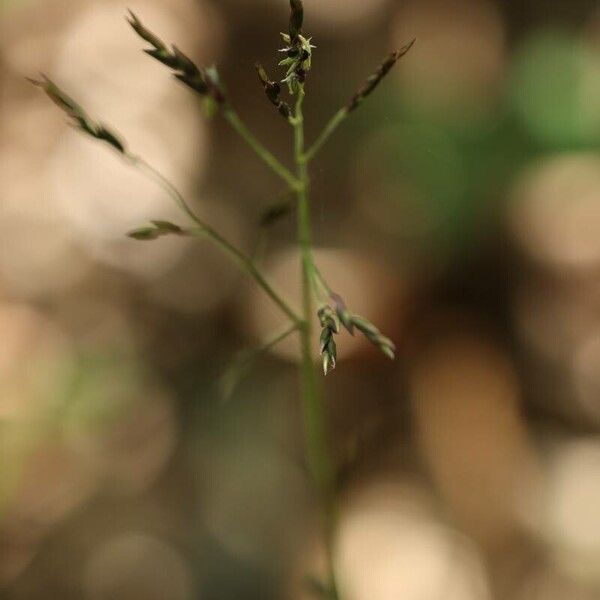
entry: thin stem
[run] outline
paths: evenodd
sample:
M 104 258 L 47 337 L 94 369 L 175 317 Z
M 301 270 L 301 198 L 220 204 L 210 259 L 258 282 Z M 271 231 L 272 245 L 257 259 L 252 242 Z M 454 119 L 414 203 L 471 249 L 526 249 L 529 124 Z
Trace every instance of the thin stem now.
M 299 327 L 302 320 L 282 297 L 272 286 L 256 266 L 251 258 L 231 243 L 211 226 L 198 217 L 175 186 L 158 171 L 143 159 L 135 156 L 128 156 L 129 162 L 141 172 L 159 184 L 170 196 L 187 216 L 197 227 L 188 230 L 189 233 L 198 237 L 208 237 L 233 259 L 243 271 L 253 278 L 256 282 L 281 310 L 285 314 Z
M 312 323 L 314 319 L 313 311 L 312 282 L 314 267 L 312 252 L 308 172 L 304 154 L 304 129 L 303 104 L 305 95 L 304 87 L 299 85 L 295 114 L 293 119 L 295 155 L 298 177 L 302 185 L 297 192 L 298 238 L 301 254 L 302 282 L 302 300 L 303 322 L 300 332 L 302 364 L 301 370 L 302 382 L 302 402 L 309 469 L 320 499 L 324 522 L 330 584 L 334 598 L 338 598 L 333 565 L 332 544 L 336 518 L 335 511 L 335 479 L 328 444 L 326 411 L 313 357 L 313 332 Z
M 259 347 L 254 349 L 254 354 L 261 354 L 266 352 L 270 350 L 276 346 L 290 335 L 299 329 L 298 323 L 294 323 L 280 333 L 274 336 Z
M 305 162 L 308 163 L 312 160 L 341 124 L 349 115 L 348 109 L 344 107 L 337 112 L 330 120 L 325 127 L 315 142 L 305 154 L 304 157 Z
M 282 297 L 273 287 L 254 263 L 252 259 L 228 241 L 212 228 L 207 226 L 203 226 L 198 229 L 190 231 L 199 237 L 207 235 L 219 245 L 224 251 L 230 255 L 243 271 L 250 275 L 263 290 L 281 310 L 285 314 L 298 326 L 302 320 Z
M 207 227 L 207 225 L 195 214 L 182 195 L 170 181 L 155 168 L 142 158 L 137 156 L 128 155 L 127 157 L 130 164 L 136 168 L 147 177 L 151 179 L 166 191 L 171 198 L 175 201 L 177 205 L 186 215 L 193 222 L 201 227 Z
M 321 273 L 320 270 L 313 261 L 313 279 L 318 296 L 323 300 L 328 300 L 333 292 L 333 291 Z
M 259 346 L 254 348 L 248 349 L 238 354 L 221 377 L 221 389 L 223 396 L 223 400 L 229 400 L 238 383 L 254 360 L 261 355 L 267 352 L 299 329 L 299 323 L 293 323 L 282 331 L 268 339 Z
M 283 165 L 279 161 L 273 154 L 260 143 L 240 118 L 233 108 L 227 106 L 223 113 L 225 118 L 233 128 L 270 169 L 286 182 L 292 190 L 297 191 L 301 185 L 299 180 Z

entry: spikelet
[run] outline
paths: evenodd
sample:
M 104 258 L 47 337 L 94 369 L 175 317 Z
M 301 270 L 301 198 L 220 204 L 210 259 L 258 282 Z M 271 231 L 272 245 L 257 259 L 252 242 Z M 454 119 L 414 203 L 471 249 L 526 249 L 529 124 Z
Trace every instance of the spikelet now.
M 357 108 L 363 100 L 369 96 L 377 87 L 401 57 L 403 57 L 412 47 L 416 40 L 413 40 L 398 50 L 390 54 L 379 66 L 373 74 L 369 76 L 361 88 L 354 94 L 346 107 L 347 112 L 351 112 Z
M 226 97 L 215 68 L 200 68 L 174 44 L 170 48 L 157 36 L 143 25 L 135 13 L 129 11 L 128 22 L 136 33 L 151 45 L 152 49 L 145 49 L 144 52 L 174 71 L 174 76 L 179 80 L 197 93 L 213 103 L 218 107 L 226 104 Z
M 322 362 L 325 376 L 336 367 L 337 355 L 337 350 L 334 337 L 339 331 L 339 323 L 336 315 L 329 305 L 325 305 L 319 309 L 318 314 L 319 319 L 322 329 L 320 339 L 320 353 L 322 357 Z
M 107 143 L 122 154 L 126 153 L 124 144 L 115 133 L 103 124 L 95 121 L 90 117 L 83 108 L 62 90 L 52 81 L 43 74 L 41 80 L 27 79 L 34 85 L 41 88 L 56 105 L 60 108 L 72 119 L 74 126 L 85 134 L 99 140 Z
M 287 119 L 291 116 L 291 110 L 288 104 L 281 100 L 280 96 L 281 90 L 281 85 L 278 83 L 270 80 L 264 68 L 257 62 L 256 68 L 260 81 L 264 89 L 266 95 L 269 100 L 277 109 L 280 115 Z
M 128 232 L 127 236 L 133 239 L 141 241 L 150 241 L 166 235 L 185 235 L 185 231 L 180 227 L 168 221 L 153 220 L 150 226 L 142 227 Z

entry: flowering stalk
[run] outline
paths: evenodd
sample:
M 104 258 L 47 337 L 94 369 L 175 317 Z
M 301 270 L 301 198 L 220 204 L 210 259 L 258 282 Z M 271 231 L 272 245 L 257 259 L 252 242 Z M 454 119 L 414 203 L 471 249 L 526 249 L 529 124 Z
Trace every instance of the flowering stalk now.
M 161 220 L 152 220 L 149 224 L 130 231 L 128 235 L 134 240 L 149 241 L 169 235 L 208 238 L 229 256 L 239 267 L 253 279 L 288 318 L 289 322 L 283 331 L 268 339 L 262 346 L 244 355 L 233 367 L 225 379 L 225 386 L 229 389 L 252 358 L 270 349 L 292 334 L 298 333 L 301 353 L 301 400 L 305 432 L 307 461 L 321 509 L 327 553 L 328 580 L 312 587 L 323 597 L 340 600 L 333 565 L 333 540 L 336 523 L 336 473 L 329 446 L 326 408 L 314 359 L 314 294 L 321 303 L 317 314 L 321 330 L 319 347 L 323 369 L 326 375 L 337 366 L 336 336 L 342 324 L 352 336 L 357 330 L 389 358 L 394 358 L 395 345 L 369 321 L 351 312 L 324 279 L 314 261 L 311 222 L 309 164 L 339 126 L 376 88 L 399 59 L 411 48 L 414 41 L 389 55 L 343 108 L 335 114 L 309 149 L 305 147 L 303 110 L 307 77 L 312 65 L 313 43 L 303 33 L 304 12 L 302 0 L 290 0 L 289 32 L 281 34 L 285 44 L 280 65 L 287 71 L 280 82 L 271 80 L 263 67 L 257 64 L 258 76 L 267 98 L 293 128 L 295 172 L 290 171 L 255 137 L 233 108 L 215 67 L 199 67 L 175 45 L 168 46 L 144 25 L 134 13 L 130 12 L 128 22 L 136 33 L 152 47 L 144 51 L 171 70 L 176 79 L 202 98 L 208 114 L 219 112 L 263 162 L 286 183 L 287 189 L 282 201 L 268 208 L 259 220 L 262 229 L 296 209 L 298 242 L 300 253 L 302 280 L 302 310 L 298 315 L 264 276 L 251 257 L 238 248 L 195 213 L 175 186 L 143 159 L 131 153 L 120 137 L 105 125 L 92 119 L 83 108 L 46 77 L 31 82 L 42 89 L 71 119 L 73 125 L 83 133 L 109 145 L 132 166 L 161 186 L 177 205 L 190 223 L 188 227 Z M 282 97 L 282 84 L 286 84 L 290 95 L 295 97 L 294 109 Z
M 338 598 L 337 587 L 333 562 L 333 540 L 336 518 L 336 496 L 335 471 L 332 462 L 328 439 L 326 410 L 321 387 L 317 375 L 313 357 L 313 294 L 312 282 L 314 269 L 310 214 L 309 181 L 307 166 L 304 156 L 304 128 L 303 105 L 305 95 L 304 84 L 300 83 L 297 88 L 297 103 L 293 121 L 295 145 L 295 155 L 298 177 L 302 184 L 297 193 L 298 238 L 301 254 L 303 327 L 300 331 L 301 354 L 302 400 L 308 462 L 313 481 L 321 502 L 328 567 L 328 586 L 332 598 Z

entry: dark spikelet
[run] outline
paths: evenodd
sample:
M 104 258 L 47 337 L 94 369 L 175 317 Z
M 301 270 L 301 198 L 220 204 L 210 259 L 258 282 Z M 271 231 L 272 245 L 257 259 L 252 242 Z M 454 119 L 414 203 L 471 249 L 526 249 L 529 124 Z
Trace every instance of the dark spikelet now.
M 172 47 L 174 55 L 177 61 L 178 69 L 189 75 L 199 75 L 200 71 L 190 58 L 177 48 L 174 44 Z
M 304 12 L 302 0 L 290 0 L 290 7 L 291 9 L 289 27 L 289 33 L 292 43 L 294 43 L 302 32 L 302 29 L 304 17 Z
M 390 54 L 371 76 L 370 75 L 362 87 L 357 91 L 351 99 L 346 108 L 349 113 L 357 108 L 363 100 L 369 96 L 377 87 L 383 79 L 395 65 L 399 59 L 405 55 L 412 47 L 416 40 L 414 38 L 412 41 L 398 50 Z
M 76 118 L 84 113 L 83 109 L 71 98 L 65 93 L 52 81 L 42 73 L 42 79 L 38 80 L 31 78 L 27 78 L 28 81 L 37 87 L 41 88 L 55 104 L 70 116 Z
M 184 53 L 174 44 L 170 48 L 157 36 L 144 26 L 136 15 L 130 11 L 130 18 L 127 19 L 130 25 L 139 36 L 153 47 L 143 51 L 156 60 L 173 70 L 176 78 L 198 94 L 207 98 L 207 100 L 220 106 L 226 103 L 226 97 L 218 79 L 215 68 L 208 69 L 200 68 Z
M 270 80 L 264 68 L 260 63 L 256 63 L 255 66 L 259 79 L 265 90 L 267 97 L 272 101 L 278 97 L 280 93 L 281 89 L 280 85 Z
M 186 74 L 176 73 L 174 77 L 186 85 L 191 89 L 203 96 L 207 95 L 209 89 L 205 81 L 202 77 L 198 76 L 190 76 Z
M 278 107 L 278 111 L 281 116 L 286 119 L 288 119 L 291 115 L 291 110 L 288 104 L 281 102 Z
M 291 114 L 291 110 L 288 104 L 281 100 L 280 96 L 281 92 L 281 85 L 277 82 L 271 81 L 268 76 L 264 68 L 258 62 L 255 66 L 261 83 L 264 89 L 266 95 L 269 100 L 277 109 L 280 115 L 287 119 Z
M 158 50 L 162 50 L 168 53 L 167 47 L 161 39 L 146 28 L 134 12 L 129 9 L 129 16 L 127 21 L 140 37 L 149 43 Z
M 121 153 L 125 153 L 125 148 L 122 142 L 117 138 L 115 134 L 108 130 L 101 124 L 96 133 L 95 137 L 108 143 L 111 145 Z
M 155 49 L 144 49 L 143 52 L 170 68 L 176 70 L 178 69 L 178 65 L 176 57 L 167 50 Z
M 118 136 L 107 127 L 101 123 L 94 121 L 78 103 L 69 96 L 51 80 L 43 74 L 42 79 L 38 80 L 27 78 L 31 83 L 37 87 L 41 88 L 54 103 L 70 118 L 71 118 L 76 129 L 94 138 L 107 143 L 119 152 L 125 154 L 125 146 Z

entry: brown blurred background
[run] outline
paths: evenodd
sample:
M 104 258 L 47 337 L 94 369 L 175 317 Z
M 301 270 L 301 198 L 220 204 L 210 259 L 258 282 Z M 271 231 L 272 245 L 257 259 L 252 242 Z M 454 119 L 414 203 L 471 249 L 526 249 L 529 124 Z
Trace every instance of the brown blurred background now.
M 600 6 L 590 0 L 306 0 L 306 28 L 318 46 L 308 85 L 308 135 L 310 140 L 388 51 L 416 37 L 417 44 L 378 91 L 333 139 L 312 170 L 315 237 L 321 269 L 351 307 L 376 323 L 399 344 L 399 360 L 390 364 L 359 340 L 341 336 L 339 368 L 326 379 L 333 443 L 341 474 L 342 504 L 335 559 L 344 600 L 600 600 Z M 173 239 L 141 245 L 123 234 L 153 218 L 179 219 L 166 194 L 131 171 L 105 148 L 73 132 L 61 114 L 23 78 L 46 72 L 179 186 L 202 215 L 250 252 L 260 246 L 259 262 L 291 297 L 297 293 L 293 217 L 276 224 L 262 244 L 258 218 L 282 187 L 219 119 L 206 120 L 196 99 L 147 56 L 123 19 L 128 6 L 167 41 L 174 41 L 201 64 L 218 63 L 234 103 L 259 137 L 286 161 L 291 158 L 289 132 L 260 91 L 253 66 L 256 59 L 273 69 L 288 11 L 286 0 L 1 0 L 0 83 L 0 597 L 5 599 L 216 600 L 306 599 L 305 576 L 318 571 L 321 560 L 312 497 L 304 474 L 293 343 L 255 361 L 226 402 L 219 383 L 234 355 L 281 325 L 269 302 L 209 243 Z

